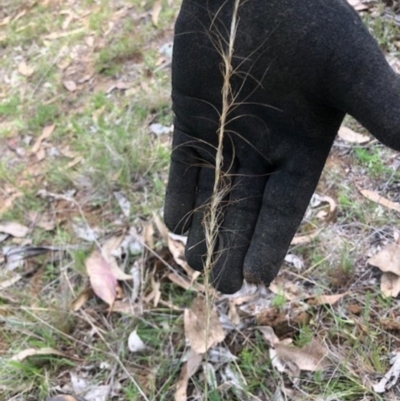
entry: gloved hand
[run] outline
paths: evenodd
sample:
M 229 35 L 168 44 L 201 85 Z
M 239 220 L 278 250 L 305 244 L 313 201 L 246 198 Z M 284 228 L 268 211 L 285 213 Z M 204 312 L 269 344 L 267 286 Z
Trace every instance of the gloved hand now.
M 393 71 L 356 13 L 345 0 L 242 0 L 239 10 L 238 25 L 234 49 L 231 84 L 234 102 L 230 107 L 223 151 L 225 182 L 231 186 L 221 209 L 221 226 L 216 253 L 218 258 L 212 273 L 213 284 L 222 292 L 233 293 L 240 289 L 244 277 L 248 282 L 269 284 L 276 275 L 317 184 L 332 143 L 346 113 L 352 115 L 378 139 L 389 147 L 400 150 L 400 79 Z M 188 262 L 195 269 L 202 270 L 206 248 L 202 223 L 206 204 L 210 199 L 214 182 L 214 167 L 222 99 L 223 72 L 221 51 L 226 51 L 230 30 L 234 0 L 184 0 L 176 25 L 172 69 L 172 91 L 175 126 L 169 179 L 165 204 L 165 220 L 168 227 L 175 233 L 189 232 L 186 254 Z

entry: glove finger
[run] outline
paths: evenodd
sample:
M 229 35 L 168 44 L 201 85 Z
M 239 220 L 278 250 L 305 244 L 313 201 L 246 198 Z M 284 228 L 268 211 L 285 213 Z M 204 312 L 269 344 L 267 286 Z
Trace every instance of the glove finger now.
M 164 219 L 167 226 L 172 232 L 179 234 L 184 234 L 190 227 L 192 216 L 192 211 L 194 207 L 196 196 L 196 190 L 200 168 L 198 167 L 199 163 L 199 158 L 196 150 L 188 144 L 178 142 L 177 137 L 183 142 L 184 136 L 183 134 L 175 132 L 168 182 L 166 190 L 164 209 Z
M 263 283 L 268 286 L 277 274 L 286 254 L 292 239 L 301 221 L 318 181 L 332 142 L 329 140 L 323 143 L 313 144 L 302 149 L 300 145 L 296 152 L 292 154 L 285 165 L 271 175 L 265 188 L 261 209 L 253 236 L 244 263 L 244 278 L 250 283 Z
M 264 190 L 268 177 L 267 175 L 260 176 L 256 176 L 243 169 L 239 169 L 233 180 L 233 185 L 229 195 L 229 202 L 224 213 L 224 219 L 220 231 L 218 239 L 218 248 L 215 264 L 211 273 L 211 279 L 214 286 L 220 291 L 228 294 L 236 292 L 241 288 L 243 281 L 243 263 L 254 232 L 262 202 Z

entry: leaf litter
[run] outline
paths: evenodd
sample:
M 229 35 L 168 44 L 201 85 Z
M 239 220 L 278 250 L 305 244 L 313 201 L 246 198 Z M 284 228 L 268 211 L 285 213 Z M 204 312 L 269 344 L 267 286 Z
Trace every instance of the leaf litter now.
M 341 356 L 345 362 L 351 353 L 351 348 L 343 346 L 349 339 L 346 326 L 338 336 L 331 335 L 328 311 L 344 320 L 356 322 L 351 328 L 357 337 L 357 327 L 366 327 L 366 322 L 358 324 L 357 320 L 365 315 L 363 304 L 356 303 L 365 296 L 363 283 L 368 283 L 368 291 L 374 284 L 374 278 L 366 274 L 365 270 L 345 287 L 319 286 L 317 271 L 307 271 L 313 264 L 310 255 L 302 247 L 314 250 L 317 245 L 330 255 L 328 236 L 340 236 L 344 233 L 335 221 L 343 212 L 333 185 L 319 191 L 298 235 L 293 239 L 293 247 L 281 274 L 268 291 L 246 286 L 237 294 L 227 297 L 213 293 L 212 320 L 214 324 L 209 333 L 209 340 L 200 339 L 202 312 L 196 300 L 204 296 L 205 288 L 200 274 L 189 267 L 184 256 L 185 239 L 167 233 L 158 219 L 147 226 L 132 213 L 135 208 L 128 190 L 113 187 L 111 193 L 120 208 L 110 227 L 104 229 L 95 213 L 87 205 L 86 194 L 80 189 L 71 194 L 58 194 L 43 184 L 41 193 L 49 208 L 43 216 L 31 214 L 16 224 L 29 228 L 25 235 L 5 234 L 3 241 L 14 253 L 6 252 L 10 261 L 18 262 L 13 269 L 13 276 L 2 282 L 0 297 L 14 287 L 19 291 L 27 281 L 27 260 L 33 258 L 42 263 L 44 255 L 49 254 L 51 263 L 65 280 L 56 291 L 73 294 L 67 307 L 91 324 L 83 328 L 79 323 L 72 330 L 77 339 L 85 338 L 85 346 L 77 342 L 65 355 L 86 355 L 101 337 L 97 333 L 111 333 L 118 330 L 118 319 L 123 315 L 123 325 L 138 319 L 158 328 L 161 339 L 163 326 L 172 332 L 162 346 L 179 376 L 172 374 L 170 398 L 175 396 L 178 401 L 201 394 L 194 384 L 206 380 L 219 386 L 223 399 L 232 399 L 232 393 L 223 393 L 231 387 L 242 390 L 244 381 L 240 375 L 243 371 L 241 350 L 248 351 L 247 344 L 254 344 L 255 323 L 269 323 L 276 337 L 274 345 L 268 341 L 266 349 L 260 348 L 260 357 L 266 357 L 274 348 L 278 367 L 283 366 L 283 373 L 293 378 L 293 371 L 298 373 L 298 387 L 304 377 L 304 372 L 326 367 L 326 348 L 321 338 L 330 337 L 329 350 Z M 95 11 L 80 10 L 81 5 L 72 12 L 61 10 L 63 24 L 45 35 L 43 43 L 46 48 L 60 39 L 71 40 L 74 36 L 84 34 L 83 42 L 86 55 L 69 47 L 61 50 L 54 64 L 61 72 L 60 81 L 66 105 L 76 96 L 103 85 L 108 99 L 116 99 L 123 92 L 132 97 L 137 90 L 150 96 L 155 88 L 145 79 L 136 88 L 132 72 L 115 78 L 99 77 L 88 59 L 102 46 L 102 37 L 112 37 L 119 25 L 119 18 L 127 15 L 135 21 L 150 21 L 160 32 L 165 3 L 155 2 L 139 17 L 131 5 L 117 9 L 104 24 L 101 35 L 87 29 L 88 19 Z M 120 382 L 125 384 L 128 376 L 110 376 L 110 381 L 93 387 L 92 380 L 100 363 L 78 375 L 86 380 L 82 390 L 87 389 L 86 399 L 104 399 L 109 396 L 121 396 Z M 28 163 L 45 162 L 55 141 L 52 136 L 57 125 L 49 121 L 36 131 L 41 133 L 25 153 L 36 157 L 26 159 Z M 27 245 L 17 241 L 28 240 L 39 229 L 52 233 L 68 226 L 77 248 L 57 248 L 57 244 Z M 158 37 L 154 47 L 161 55 L 155 64 L 159 66 L 154 73 L 165 73 L 160 67 L 167 68 L 171 50 L 171 29 L 164 46 Z M 61 157 L 69 158 L 69 169 L 84 161 L 78 152 L 66 142 L 54 145 Z M 24 58 L 26 64 L 16 69 L 27 86 L 38 75 L 34 59 Z M 161 120 L 157 114 L 147 121 L 145 128 L 158 136 L 168 137 L 173 126 L 156 123 Z M 0 194 L 0 214 L 12 207 L 21 195 L 16 187 Z M 76 274 L 70 267 L 71 259 L 67 254 L 84 251 L 83 264 L 89 267 Z M 397 211 L 397 202 L 387 201 L 375 191 L 360 193 L 385 207 Z M 398 317 L 395 308 L 392 314 L 382 315 L 379 320 L 386 330 L 395 330 Z M 293 345 L 305 328 L 314 331 L 309 347 Z M 146 388 L 153 375 L 147 364 L 136 361 L 143 371 L 144 380 L 137 388 Z M 30 163 L 25 174 L 38 182 L 44 170 Z M 131 333 L 139 334 L 143 345 L 148 343 L 146 336 L 130 327 L 119 337 L 127 345 Z M 367 138 L 352 134 L 344 140 L 349 146 L 367 142 Z M 186 296 L 197 294 L 193 306 L 189 301 L 181 302 L 170 295 L 170 291 Z M 393 368 L 387 381 L 379 387 L 387 392 L 391 383 L 397 380 L 397 369 Z M 24 19 L 26 11 L 2 19 L 5 25 Z M 352 6 L 365 11 L 373 7 L 370 2 L 354 1 Z M 156 349 L 146 345 L 141 354 L 150 357 Z M 106 113 L 105 108 L 92 114 L 99 122 Z M 261 379 L 280 394 L 280 389 L 267 380 L 270 372 Z M 158 322 L 153 316 L 174 316 L 173 320 Z M 208 364 L 206 368 L 204 354 L 195 353 L 191 344 L 199 351 L 208 352 Z M 39 282 L 39 298 L 49 289 Z M 73 265 L 79 272 L 79 257 L 74 255 Z M 92 302 L 95 294 L 108 305 Z M 360 363 L 358 377 L 362 378 L 366 370 Z M 183 352 L 178 338 L 187 340 Z M 154 254 L 164 261 L 156 265 Z M 383 274 L 398 274 L 382 268 Z M 256 359 L 251 362 L 255 369 L 260 361 Z M 372 308 L 386 312 L 373 303 Z M 90 222 L 83 221 L 81 211 Z M 135 378 L 143 377 L 135 370 Z M 82 286 L 73 289 L 78 281 Z M 151 368 L 158 368 L 158 360 Z M 287 398 L 298 399 L 288 393 Z M 184 364 L 176 369 L 178 361 Z M 102 327 L 97 332 L 93 326 Z M 268 359 L 261 362 L 268 366 Z M 85 280 L 92 281 L 93 288 Z

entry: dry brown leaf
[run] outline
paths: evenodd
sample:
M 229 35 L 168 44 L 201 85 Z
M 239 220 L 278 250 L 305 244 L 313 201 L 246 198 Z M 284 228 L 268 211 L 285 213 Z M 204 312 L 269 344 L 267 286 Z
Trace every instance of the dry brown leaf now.
M 71 151 L 70 147 L 69 146 L 65 146 L 59 149 L 59 150 L 62 155 L 68 158 L 73 159 L 77 157 L 78 157 L 78 153 Z
M 327 367 L 329 363 L 327 359 L 328 351 L 325 346 L 318 341 L 313 339 L 311 343 L 301 348 L 297 348 L 283 344 L 276 344 L 275 348 L 278 358 L 282 361 L 295 363 L 300 370 L 313 372 L 317 370 L 321 370 Z
M 400 245 L 395 243 L 391 243 L 384 248 L 379 252 L 373 256 L 368 260 L 368 263 L 373 266 L 378 267 L 381 271 L 386 272 L 390 272 L 400 276 Z
M 164 306 L 168 307 L 169 309 L 181 312 L 185 311 L 184 310 L 184 309 L 177 306 L 170 302 L 160 299 L 159 303 Z
M 29 212 L 28 215 L 29 219 L 31 223 L 40 228 L 41 228 L 46 231 L 53 231 L 56 226 L 56 224 L 51 215 L 47 213 L 43 213 L 41 214 L 38 212 Z
M 165 224 L 164 223 L 157 214 L 154 213 L 153 215 L 153 219 L 157 229 L 161 236 L 165 242 L 168 242 L 169 236 L 169 231 Z
M 240 316 L 238 312 L 237 306 L 235 304 L 231 299 L 229 302 L 229 304 L 228 317 L 231 323 L 236 326 L 240 324 L 241 321 Z
M 106 240 L 102 246 L 102 251 L 104 256 L 108 257 L 112 256 L 112 253 L 120 247 L 124 238 L 124 235 L 121 235 L 117 236 L 113 236 Z
M 373 191 L 360 188 L 361 187 L 357 186 L 358 189 L 362 195 L 366 198 L 387 208 L 400 212 L 400 204 L 395 202 L 393 202 Z
M 63 86 L 70 92 L 75 92 L 77 90 L 77 86 L 75 82 L 71 80 L 64 80 L 63 82 Z
M 153 300 L 153 304 L 156 308 L 161 299 L 161 293 L 160 289 L 161 285 L 160 282 L 156 281 L 152 275 L 151 280 L 152 289 L 151 293 L 146 296 L 144 300 L 146 304 L 147 303 L 148 303 L 152 300 Z
M 8 15 L 8 16 L 4 18 L 4 19 L 0 21 L 0 27 L 3 26 L 5 26 L 9 24 L 11 20 L 11 15 Z
M 140 316 L 142 313 L 141 307 L 138 305 L 131 302 L 127 300 L 126 301 L 122 301 L 116 300 L 110 309 L 111 312 L 116 312 L 126 314 L 132 316 Z
M 57 395 L 57 396 L 45 399 L 47 400 L 45 401 L 79 401 L 78 399 L 73 396 L 69 395 Z M 82 400 L 82 398 L 79 399 Z
M 110 305 L 111 305 L 115 302 L 117 293 L 117 281 L 115 277 L 112 272 L 109 264 L 98 250 L 95 250 L 87 259 L 85 263 L 88 275 L 89 275 L 91 285 L 96 295 L 105 302 Z
M 55 127 L 54 123 L 53 125 L 47 126 L 43 128 L 42 133 L 36 140 L 31 150 L 32 153 L 37 153 L 39 150 L 43 141 L 49 138 L 53 132 L 55 128 Z
M 269 290 L 275 294 L 283 294 L 286 300 L 290 301 L 301 298 L 304 298 L 305 295 L 296 284 L 290 281 L 285 280 L 282 276 L 278 276 L 270 283 Z
M 300 328 L 308 325 L 312 317 L 302 308 L 292 308 L 288 311 L 282 311 L 275 307 L 271 307 L 261 311 L 256 317 L 257 324 L 260 326 L 272 327 L 276 335 L 280 337 L 285 337 L 291 336 L 298 332 Z
M 400 247 L 397 243 L 393 243 L 388 245 L 383 249 L 368 260 L 368 263 L 373 266 L 377 267 L 384 272 L 381 278 L 381 290 L 383 294 L 387 296 L 396 297 L 400 292 Z
M 62 24 L 62 29 L 65 30 L 67 29 L 72 21 L 78 17 L 71 11 L 69 10 L 64 10 L 59 13 L 62 15 L 66 15 L 66 17 Z
M 154 229 L 152 222 L 150 222 L 144 227 L 143 232 L 143 236 L 144 242 L 150 249 L 154 249 L 154 240 L 153 236 L 155 232 Z
M 286 366 L 293 364 L 300 370 L 312 372 L 326 368 L 329 364 L 327 357 L 328 353 L 328 349 L 321 343 L 318 340 L 314 339 L 307 345 L 301 348 L 297 348 L 287 344 L 279 339 L 275 334 L 271 327 L 266 326 L 259 328 L 265 338 L 271 345 L 270 354 L 271 358 L 276 359 L 274 364 L 277 369 L 281 368 L 284 370 Z
M 16 273 L 13 277 L 7 280 L 0 282 L 0 290 L 6 289 L 7 288 L 13 285 L 20 280 L 21 280 L 22 276 L 23 275 L 17 274 Z
M 191 268 L 186 261 L 185 254 L 185 245 L 180 241 L 175 240 L 168 235 L 168 247 L 176 263 L 183 268 L 188 275 L 192 282 L 200 275 L 200 273 Z
M 332 305 L 334 304 L 344 297 L 348 293 L 341 293 L 343 294 L 325 295 L 321 295 L 314 297 L 309 298 L 306 302 L 310 305 L 323 305 L 325 304 Z
M 38 269 L 37 269 L 30 280 L 30 292 L 29 297 L 31 300 L 31 305 L 32 307 L 37 306 L 39 306 L 39 295 L 43 288 L 44 277 L 45 269 L 45 265 L 43 265 Z
M 76 158 L 71 161 L 67 164 L 67 168 L 71 168 L 80 163 L 83 159 L 83 157 L 81 156 L 77 156 Z
M 170 272 L 167 277 L 170 281 L 185 289 L 186 290 L 194 290 L 200 292 L 205 292 L 205 286 L 199 283 L 190 282 L 181 276 L 180 276 L 174 272 Z
M 38 151 L 37 153 L 36 151 L 36 159 L 39 161 L 41 161 L 45 159 L 46 155 L 45 149 L 44 149 L 41 147 Z
M 160 0 L 156 0 L 153 5 L 153 8 L 151 13 L 152 21 L 153 25 L 156 27 L 158 26 L 158 22 L 160 13 L 162 9 L 162 5 Z
M 332 221 L 335 217 L 336 216 L 337 204 L 334 199 L 326 195 L 320 195 L 319 198 L 321 202 L 325 202 L 329 204 L 329 212 L 328 216 L 325 216 L 324 220 L 328 221 Z
M 225 334 L 218 317 L 216 309 L 208 306 L 204 297 L 199 296 L 194 300 L 190 309 L 185 309 L 184 314 L 184 325 L 185 333 L 190 345 L 195 352 L 201 354 L 206 352 L 210 348 L 224 340 Z
M 260 326 L 262 327 L 258 327 L 266 341 L 272 346 L 274 346 L 280 343 L 280 341 L 278 337 L 276 335 L 272 327 L 268 326 Z
M 12 18 L 12 21 L 15 22 L 17 21 L 25 15 L 27 11 L 27 9 L 23 9 L 25 10 L 20 11 L 17 15 Z
M 86 288 L 82 291 L 80 293 L 76 298 L 71 304 L 70 309 L 75 312 L 79 310 L 88 300 L 94 296 L 94 292 L 92 288 L 88 287 L 89 288 Z
M 368 10 L 368 5 L 363 3 L 362 0 L 347 0 L 350 5 L 357 11 L 361 11 Z
M 182 367 L 177 385 L 176 384 L 175 401 L 187 401 L 187 389 L 189 380 L 196 372 L 200 366 L 202 361 L 202 356 L 197 353 L 193 350 L 190 350 L 188 354 L 186 363 Z
M 26 77 L 30 77 L 34 72 L 35 71 L 33 67 L 28 66 L 24 60 L 23 62 L 19 63 L 18 68 L 18 72 L 22 75 Z
M 2 224 L 0 224 L 0 232 L 11 235 L 11 236 L 21 238 L 26 236 L 29 231 L 29 228 L 16 222 L 6 222 Z
M 8 210 L 13 204 L 13 203 L 17 198 L 22 196 L 22 193 L 20 192 L 15 192 L 7 196 L 6 200 L 1 202 L 2 204 L 0 207 L 0 216 Z
M 68 357 L 67 355 L 55 349 L 48 347 L 43 347 L 45 348 L 41 348 L 37 349 L 33 348 L 26 349 L 13 356 L 10 360 L 15 361 L 21 362 L 28 357 L 32 356 L 43 355 L 55 355 L 64 357 Z
M 57 39 L 80 33 L 85 31 L 87 29 L 85 28 L 79 28 L 74 30 L 66 32 L 54 32 L 50 34 L 43 37 L 43 39 L 54 40 L 52 39 Z
M 399 295 L 400 291 L 400 277 L 397 275 L 390 272 L 384 272 L 381 278 L 381 285 L 380 287 L 383 294 L 388 297 L 396 297 Z
M 131 280 L 133 279 L 132 275 L 126 273 L 122 271 L 118 265 L 116 258 L 112 254 L 115 250 L 119 248 L 124 238 L 124 235 L 120 236 L 115 236 L 108 239 L 102 246 L 102 255 L 108 263 L 110 270 L 116 279 L 122 281 L 127 280 Z
M 322 229 L 321 227 L 320 229 L 319 229 L 312 233 L 304 235 L 297 235 L 292 239 L 291 244 L 292 245 L 303 245 L 307 244 L 311 242 L 321 233 Z
M 395 321 L 392 317 L 391 319 L 380 319 L 379 322 L 380 326 L 385 330 L 398 331 L 400 331 L 400 321 L 396 320 Z
M 357 133 L 349 128 L 344 126 L 342 126 L 339 130 L 338 135 L 340 138 L 348 142 L 360 144 L 365 143 L 370 141 L 370 137 L 366 135 L 364 135 Z

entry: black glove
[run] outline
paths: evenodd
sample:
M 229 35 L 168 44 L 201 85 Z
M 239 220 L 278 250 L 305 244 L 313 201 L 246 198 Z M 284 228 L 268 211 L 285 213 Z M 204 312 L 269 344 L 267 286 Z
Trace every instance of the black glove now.
M 351 114 L 378 139 L 389 147 L 400 150 L 400 79 L 393 71 L 356 13 L 345 0 L 241 0 L 233 60 L 232 95 L 236 99 L 230 110 L 224 144 L 224 178 L 231 188 L 223 203 L 221 225 L 216 252 L 218 259 L 212 273 L 213 284 L 222 292 L 233 293 L 240 289 L 244 277 L 248 282 L 269 284 L 276 275 L 317 184 L 332 143 L 346 113 Z M 214 170 L 223 80 L 221 51 L 227 51 L 234 0 L 184 0 L 176 25 L 173 55 L 172 92 L 175 123 L 170 173 L 165 202 L 165 222 L 176 233 L 189 232 L 186 254 L 188 262 L 195 269 L 202 270 L 206 248 L 202 223 L 205 207 L 210 199 L 214 182 Z

